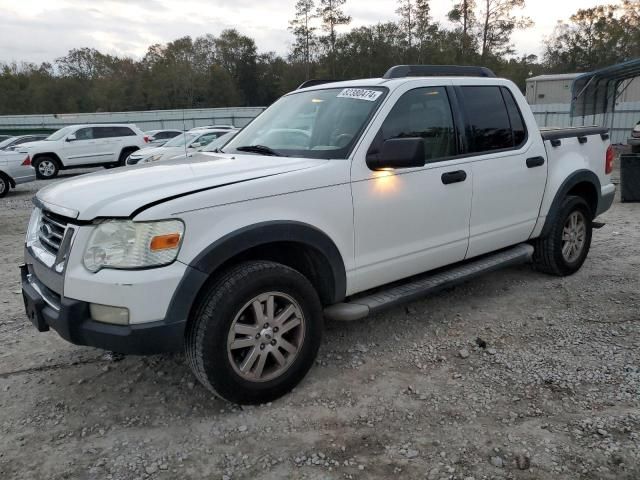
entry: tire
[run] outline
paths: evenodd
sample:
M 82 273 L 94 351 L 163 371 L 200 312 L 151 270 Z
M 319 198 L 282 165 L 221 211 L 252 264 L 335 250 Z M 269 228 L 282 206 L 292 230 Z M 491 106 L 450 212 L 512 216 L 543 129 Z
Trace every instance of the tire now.
M 39 179 L 52 179 L 57 177 L 60 168 L 59 164 L 57 160 L 51 157 L 47 157 L 43 156 L 36 159 L 33 163 L 33 165 L 36 171 L 36 177 Z
M 571 275 L 579 270 L 583 264 L 588 254 L 592 238 L 592 216 L 590 208 L 583 198 L 575 196 L 568 196 L 562 203 L 557 214 L 553 220 L 552 228 L 546 237 L 537 239 L 534 245 L 535 249 L 533 258 L 534 266 L 539 271 L 559 276 L 566 276 Z
M 6 196 L 9 192 L 11 185 L 8 178 L 4 175 L 0 175 L 0 198 L 2 198 Z
M 137 150 L 131 149 L 124 149 L 120 154 L 118 161 L 114 166 L 119 167 L 125 166 L 127 157 Z
M 240 404 L 259 404 L 274 400 L 289 392 L 301 381 L 311 367 L 317 355 L 323 332 L 323 317 L 321 304 L 317 293 L 307 278 L 295 270 L 278 263 L 265 261 L 254 261 L 240 264 L 230 269 L 208 287 L 188 326 L 185 340 L 187 360 L 196 377 L 208 389 L 225 400 Z M 273 308 L 268 307 L 273 297 Z M 258 323 L 258 311 L 262 317 Z M 253 307 L 258 302 L 259 308 Z

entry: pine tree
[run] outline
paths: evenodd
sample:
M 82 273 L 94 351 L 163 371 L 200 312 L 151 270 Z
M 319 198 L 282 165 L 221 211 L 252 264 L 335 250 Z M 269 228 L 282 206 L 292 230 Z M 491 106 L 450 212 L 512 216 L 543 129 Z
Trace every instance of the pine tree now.
M 295 6 L 295 18 L 289 22 L 290 26 L 289 28 L 295 36 L 295 41 L 292 51 L 293 57 L 302 59 L 305 65 L 306 79 L 310 78 L 310 67 L 313 57 L 313 52 L 317 43 L 317 38 L 315 34 L 316 28 L 311 23 L 316 16 L 314 12 L 315 5 L 314 0 L 298 0 Z
M 336 74 L 335 65 L 335 51 L 337 36 L 336 27 L 342 25 L 348 25 L 351 21 L 351 17 L 345 14 L 342 9 L 347 0 L 321 0 L 317 10 L 317 16 L 322 20 L 322 28 L 327 34 L 323 39 L 324 43 L 328 45 L 329 51 L 331 69 L 331 73 L 334 78 Z

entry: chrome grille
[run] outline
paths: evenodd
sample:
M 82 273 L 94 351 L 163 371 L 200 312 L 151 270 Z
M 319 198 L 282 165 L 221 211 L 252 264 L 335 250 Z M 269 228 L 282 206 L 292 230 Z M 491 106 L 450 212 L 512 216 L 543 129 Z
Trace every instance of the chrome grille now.
M 46 211 L 42 211 L 41 221 L 38 230 L 38 236 L 40 243 L 44 249 L 57 256 L 67 227 L 67 222 L 58 216 Z

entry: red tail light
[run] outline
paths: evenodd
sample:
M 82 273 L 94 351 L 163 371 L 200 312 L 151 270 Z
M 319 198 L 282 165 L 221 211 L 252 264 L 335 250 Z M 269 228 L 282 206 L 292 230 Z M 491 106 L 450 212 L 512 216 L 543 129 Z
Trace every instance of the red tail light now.
M 30 156 L 27 156 L 25 160 L 23 161 L 21 165 L 24 166 L 30 166 L 32 165 L 31 161 Z
M 615 153 L 615 152 L 612 146 L 610 145 L 607 150 L 606 152 L 605 167 L 605 174 L 609 175 L 610 174 L 612 173 L 614 167 Z
M 149 143 L 150 141 L 150 140 L 149 136 L 145 135 L 144 138 L 145 143 Z

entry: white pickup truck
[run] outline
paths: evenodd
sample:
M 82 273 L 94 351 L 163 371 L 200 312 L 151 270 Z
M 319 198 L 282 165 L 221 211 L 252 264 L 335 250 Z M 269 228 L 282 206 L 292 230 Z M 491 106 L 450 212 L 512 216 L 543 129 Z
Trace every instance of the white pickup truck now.
M 319 349 L 325 318 L 352 321 L 497 268 L 530 260 L 537 269 L 556 275 L 571 275 L 581 267 L 589 250 L 595 217 L 611 207 L 615 189 L 610 180 L 614 157 L 606 129 L 596 127 L 540 131 L 523 96 L 511 81 L 496 78 L 486 69 L 463 67 L 397 66 L 380 78 L 304 86 L 282 97 L 218 152 L 197 154 L 191 158 L 86 175 L 46 187 L 37 194 L 27 236 L 21 279 L 27 314 L 40 332 L 52 328 L 68 341 L 133 355 L 183 350 L 195 375 L 207 388 L 231 402 L 264 403 L 287 393 L 307 374 Z

